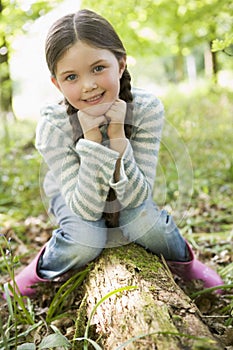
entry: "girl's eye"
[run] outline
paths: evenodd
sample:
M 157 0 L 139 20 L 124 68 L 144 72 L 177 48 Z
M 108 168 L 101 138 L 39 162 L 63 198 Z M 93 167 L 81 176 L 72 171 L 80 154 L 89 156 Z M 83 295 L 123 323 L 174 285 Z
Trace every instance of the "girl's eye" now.
M 75 74 L 71 74 L 65 78 L 67 79 L 65 80 L 72 81 L 74 80 L 77 79 L 77 75 Z
M 98 66 L 94 68 L 94 72 L 99 73 L 97 72 L 101 72 L 104 68 L 104 66 L 100 66 L 102 65 Z

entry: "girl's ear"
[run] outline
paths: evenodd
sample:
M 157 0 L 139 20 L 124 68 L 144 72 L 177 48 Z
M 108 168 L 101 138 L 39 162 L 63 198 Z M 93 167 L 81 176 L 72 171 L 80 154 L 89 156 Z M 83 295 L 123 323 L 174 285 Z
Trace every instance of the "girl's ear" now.
M 55 85 L 57 89 L 59 89 L 60 92 L 61 90 L 59 83 L 58 84 L 57 80 L 55 76 L 51 76 L 51 82 Z
M 126 56 L 123 56 L 119 61 L 119 67 L 120 69 L 119 68 L 120 78 L 121 78 L 126 67 Z

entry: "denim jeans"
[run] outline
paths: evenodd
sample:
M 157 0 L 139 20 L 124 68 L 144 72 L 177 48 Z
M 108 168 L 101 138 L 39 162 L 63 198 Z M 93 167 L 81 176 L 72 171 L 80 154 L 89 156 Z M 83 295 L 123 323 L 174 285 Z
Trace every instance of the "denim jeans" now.
M 108 236 L 115 236 L 115 238 L 109 246 L 117 246 L 134 242 L 144 247 L 158 256 L 163 255 L 166 260 L 177 261 L 188 261 L 189 259 L 185 241 L 181 235 L 172 218 L 165 210 L 160 211 L 153 202 L 152 199 L 144 202 L 141 206 L 131 209 L 125 209 L 120 212 L 119 229 L 121 230 L 124 240 L 117 233 L 117 229 L 108 229 L 105 225 L 105 221 L 101 219 L 97 221 L 86 221 L 73 213 L 67 206 L 62 196 L 58 194 L 51 199 L 51 210 L 57 221 L 59 228 L 54 230 L 43 255 L 40 259 L 38 267 L 38 273 L 42 278 L 53 279 L 72 269 L 78 269 L 98 257 L 104 248 L 108 247 Z

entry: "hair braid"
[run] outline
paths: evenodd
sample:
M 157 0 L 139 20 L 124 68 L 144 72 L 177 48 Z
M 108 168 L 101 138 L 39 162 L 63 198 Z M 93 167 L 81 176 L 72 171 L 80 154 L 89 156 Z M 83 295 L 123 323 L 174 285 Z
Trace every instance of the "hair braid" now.
M 127 108 L 124 127 L 126 136 L 128 139 L 131 137 L 132 129 L 132 121 L 133 103 L 132 105 L 133 100 L 133 96 L 131 92 L 131 77 L 127 69 L 127 67 L 124 71 L 120 81 L 120 90 L 119 97 L 127 103 Z M 110 188 L 107 199 L 107 202 L 111 202 L 115 203 L 113 204 L 115 208 L 114 212 L 110 213 L 106 212 L 103 213 L 103 217 L 105 220 L 107 227 L 111 228 L 119 226 L 120 204 L 118 200 L 117 199 L 115 192 L 112 188 Z
M 129 139 L 131 137 L 132 129 L 132 119 L 133 103 L 132 105 L 133 100 L 133 96 L 131 90 L 131 78 L 130 74 L 126 68 L 123 73 L 120 83 L 120 90 L 119 97 L 126 102 L 127 102 L 127 111 L 125 121 L 125 125 L 124 125 L 126 137 Z

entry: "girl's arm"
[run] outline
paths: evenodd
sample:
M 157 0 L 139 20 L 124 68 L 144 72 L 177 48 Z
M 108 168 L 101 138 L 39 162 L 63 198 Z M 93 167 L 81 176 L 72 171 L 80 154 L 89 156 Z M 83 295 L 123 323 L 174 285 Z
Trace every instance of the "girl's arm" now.
M 55 178 L 58 186 L 66 201 L 67 205 L 71 208 L 73 212 L 80 216 L 85 220 L 95 221 L 101 218 L 110 186 L 109 183 L 114 173 L 119 153 L 104 146 L 96 142 L 84 139 L 80 139 L 78 143 L 74 146 L 72 140 L 72 133 L 66 112 L 61 112 L 55 108 L 49 108 L 43 112 L 44 116 L 38 124 L 36 140 L 36 147 L 44 158 Z
M 106 112 L 106 117 L 109 122 L 108 130 L 109 144 L 110 148 L 118 152 L 119 153 L 119 157 L 117 160 L 114 175 L 114 182 L 119 182 L 120 178 L 121 158 L 126 148 L 127 144 L 127 140 L 125 134 L 124 125 L 126 113 L 126 102 L 122 100 L 118 99 L 112 104 L 110 109 Z
M 121 203 L 122 207 L 136 207 L 143 203 L 152 193 L 154 183 L 160 143 L 164 115 L 163 106 L 160 101 L 153 96 L 146 93 L 142 93 L 135 96 L 134 105 L 134 117 L 133 124 L 134 130 L 130 142 L 126 141 L 127 143 L 119 164 L 119 179 L 112 178 L 109 185 L 115 190 L 118 199 Z

